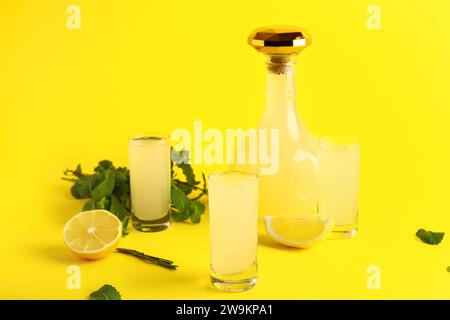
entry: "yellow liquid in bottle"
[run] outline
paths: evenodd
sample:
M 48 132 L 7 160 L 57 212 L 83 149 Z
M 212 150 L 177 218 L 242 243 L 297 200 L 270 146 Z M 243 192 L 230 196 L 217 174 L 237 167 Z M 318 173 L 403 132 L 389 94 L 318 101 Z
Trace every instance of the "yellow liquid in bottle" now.
M 287 216 L 314 215 L 317 211 L 317 140 L 304 126 L 298 117 L 295 104 L 295 91 L 294 64 L 290 63 L 282 68 L 282 72 L 274 72 L 269 66 L 267 75 L 266 98 L 266 111 L 258 127 L 268 129 L 279 129 L 279 171 L 274 175 L 260 175 L 260 215 Z M 260 174 L 260 165 L 239 165 L 234 167 L 238 169 Z

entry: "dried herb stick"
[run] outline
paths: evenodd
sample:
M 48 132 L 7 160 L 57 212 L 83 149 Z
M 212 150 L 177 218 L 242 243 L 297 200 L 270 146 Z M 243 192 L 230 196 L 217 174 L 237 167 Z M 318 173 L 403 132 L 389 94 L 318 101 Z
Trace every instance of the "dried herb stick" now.
M 145 261 L 168 269 L 175 270 L 178 266 L 173 264 L 173 261 L 148 255 L 144 253 L 131 249 L 121 248 L 117 248 L 116 251 L 120 253 L 131 255 Z

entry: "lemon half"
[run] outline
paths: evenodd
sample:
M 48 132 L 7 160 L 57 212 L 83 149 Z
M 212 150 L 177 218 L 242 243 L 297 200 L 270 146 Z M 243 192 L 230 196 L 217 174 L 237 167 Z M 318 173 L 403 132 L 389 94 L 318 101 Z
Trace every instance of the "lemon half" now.
M 266 231 L 272 239 L 284 245 L 299 248 L 308 248 L 327 238 L 331 231 L 334 224 L 332 218 L 310 217 L 275 217 L 266 215 L 264 218 Z
M 94 260 L 102 258 L 114 251 L 118 244 L 121 237 L 122 229 L 121 221 L 113 214 L 105 210 L 93 210 L 82 212 L 71 218 L 65 225 L 63 233 L 65 242 L 67 246 L 73 253 L 82 258 L 87 259 Z

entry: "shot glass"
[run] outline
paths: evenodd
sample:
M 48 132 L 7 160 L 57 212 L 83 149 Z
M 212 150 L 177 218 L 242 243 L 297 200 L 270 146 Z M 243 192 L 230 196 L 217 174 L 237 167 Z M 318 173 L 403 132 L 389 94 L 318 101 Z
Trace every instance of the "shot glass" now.
M 238 292 L 251 289 L 257 283 L 257 277 L 258 199 L 258 176 L 237 171 L 226 171 L 209 175 L 209 184 L 208 188 L 210 229 L 210 252 L 211 256 L 210 275 L 212 284 L 217 288 L 225 291 Z
M 139 231 L 148 232 L 154 232 L 166 229 L 170 224 L 171 184 L 170 153 L 170 146 L 169 139 L 166 135 L 158 133 L 144 133 L 131 136 L 129 140 L 130 180 L 131 191 L 132 223 L 134 228 Z
M 335 225 L 334 229 L 330 237 L 332 239 L 344 239 L 352 237 L 357 233 L 358 223 L 358 204 L 359 188 L 360 166 L 360 143 L 357 139 L 346 137 L 330 137 L 319 140 L 318 159 L 318 212 L 320 216 L 333 218 Z

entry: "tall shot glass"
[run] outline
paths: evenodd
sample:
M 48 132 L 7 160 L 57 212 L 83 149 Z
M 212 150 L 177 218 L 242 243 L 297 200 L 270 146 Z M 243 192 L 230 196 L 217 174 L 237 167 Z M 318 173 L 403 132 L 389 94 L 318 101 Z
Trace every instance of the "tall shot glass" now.
M 319 140 L 318 161 L 318 212 L 320 216 L 334 218 L 335 227 L 330 238 L 335 239 L 343 239 L 352 237 L 356 234 L 358 225 L 358 203 L 359 189 L 360 167 L 360 144 L 359 140 L 348 137 L 330 137 Z
M 208 188 L 210 229 L 210 248 L 211 260 L 210 271 L 211 281 L 214 286 L 222 290 L 236 292 L 243 291 L 253 288 L 257 281 L 257 277 L 258 199 L 258 176 L 237 171 L 226 171 L 209 175 L 209 184 Z
M 133 226 L 136 230 L 146 232 L 154 232 L 166 229 L 170 224 L 171 184 L 170 153 L 170 146 L 169 139 L 166 135 L 158 133 L 145 133 L 132 136 L 129 139 L 130 178 L 132 211 L 133 215 L 132 220 Z

